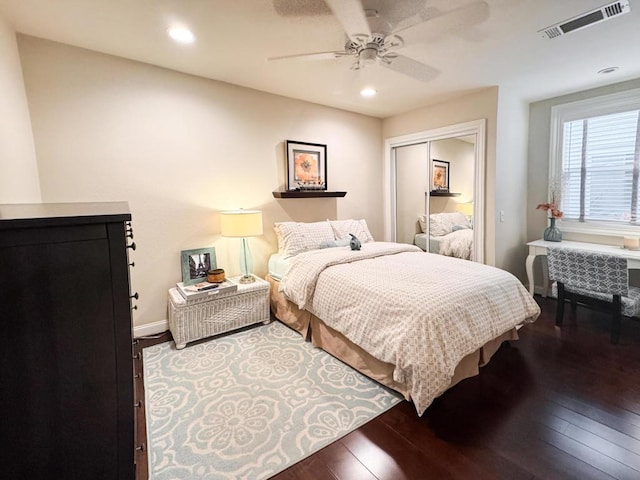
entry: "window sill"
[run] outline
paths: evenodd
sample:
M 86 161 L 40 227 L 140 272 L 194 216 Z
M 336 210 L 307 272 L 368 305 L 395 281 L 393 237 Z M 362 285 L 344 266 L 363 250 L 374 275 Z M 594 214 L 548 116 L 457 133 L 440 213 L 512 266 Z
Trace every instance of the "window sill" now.
M 637 226 L 625 226 L 601 224 L 592 224 L 588 225 L 584 224 L 577 224 L 574 222 L 565 222 L 557 222 L 558 227 L 564 234 L 564 232 L 576 235 L 609 236 L 608 237 L 640 236 L 640 228 Z

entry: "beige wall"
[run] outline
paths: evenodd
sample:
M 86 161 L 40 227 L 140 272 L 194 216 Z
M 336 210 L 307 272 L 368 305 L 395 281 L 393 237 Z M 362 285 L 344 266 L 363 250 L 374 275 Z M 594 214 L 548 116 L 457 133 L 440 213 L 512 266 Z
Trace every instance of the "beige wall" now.
M 486 142 L 485 223 L 485 264 L 501 266 L 496 264 L 495 213 L 496 143 L 497 108 L 498 100 L 498 87 L 491 87 L 477 92 L 438 104 L 420 108 L 409 112 L 388 118 L 383 121 L 383 137 L 386 139 L 480 119 L 486 119 Z
M 40 190 L 35 151 L 31 127 L 31 123 L 16 40 L 16 35 L 12 27 L 0 17 L 0 203 L 36 203 L 40 201 Z
M 375 238 L 383 237 L 381 146 L 382 124 L 381 120 L 188 75 L 132 61 L 21 35 L 19 45 L 30 106 L 44 201 L 128 201 L 132 211 L 135 239 L 138 249 L 133 254 L 136 265 L 132 270 L 132 288 L 140 293 L 139 309 L 134 314 L 134 325 L 165 321 L 166 315 L 166 291 L 180 280 L 180 250 L 215 246 L 219 265 L 232 274 L 239 274 L 239 239 L 220 238 L 218 211 L 243 207 L 263 210 L 264 236 L 250 239 L 255 264 L 254 272 L 263 277 L 266 273 L 268 256 L 278 248 L 272 226 L 275 221 L 314 221 L 329 218 L 365 218 Z M 285 185 L 285 155 L 283 143 L 286 139 L 328 144 L 328 189 L 348 191 L 343 199 L 275 200 L 271 193 Z
M 527 145 L 529 108 L 528 104 L 507 89 L 500 87 L 498 102 L 498 120 L 496 142 L 495 208 L 495 237 L 496 265 L 519 277 L 522 282 L 526 279 L 525 262 L 528 251 L 526 244 L 527 194 L 528 187 L 527 168 Z

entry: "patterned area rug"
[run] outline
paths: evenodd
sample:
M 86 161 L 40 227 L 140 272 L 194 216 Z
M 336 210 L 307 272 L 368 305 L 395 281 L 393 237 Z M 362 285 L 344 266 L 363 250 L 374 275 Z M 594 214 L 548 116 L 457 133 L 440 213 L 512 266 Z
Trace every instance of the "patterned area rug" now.
M 176 350 L 173 341 L 143 349 L 149 468 L 149 479 L 265 479 L 281 471 L 357 428 L 401 401 L 402 397 L 366 377 L 303 340 L 301 336 L 278 321 Z

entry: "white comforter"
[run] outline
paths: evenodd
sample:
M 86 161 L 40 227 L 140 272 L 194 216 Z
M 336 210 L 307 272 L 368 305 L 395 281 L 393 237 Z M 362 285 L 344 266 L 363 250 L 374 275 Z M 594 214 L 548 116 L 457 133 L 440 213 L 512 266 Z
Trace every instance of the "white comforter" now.
M 472 258 L 473 248 L 473 237 L 474 233 L 472 229 L 462 229 L 450 233 L 438 238 L 440 238 L 440 246 L 439 253 L 443 255 L 469 260 Z
M 413 402 L 420 416 L 431 402 L 449 386 L 456 366 L 462 358 L 518 324 L 535 321 L 540 312 L 539 307 L 519 281 L 508 272 L 481 264 L 423 252 L 416 246 L 382 242 L 363 244 L 361 251 L 352 251 L 347 247 L 323 249 L 302 253 L 291 259 L 289 269 L 280 282 L 279 290 L 300 307 L 308 310 L 378 359 L 395 365 L 394 379 L 409 386 Z

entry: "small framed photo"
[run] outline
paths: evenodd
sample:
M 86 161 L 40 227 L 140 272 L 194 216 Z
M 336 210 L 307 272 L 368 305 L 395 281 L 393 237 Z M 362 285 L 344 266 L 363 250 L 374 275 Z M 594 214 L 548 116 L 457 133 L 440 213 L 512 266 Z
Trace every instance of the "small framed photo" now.
M 433 159 L 432 162 L 432 183 L 431 190 L 436 191 L 449 192 L 449 182 L 450 162 L 441 160 Z
M 181 252 L 181 259 L 182 281 L 185 286 L 201 282 L 206 280 L 208 271 L 217 268 L 215 252 L 215 248 L 204 248 L 189 250 L 185 250 Z
M 286 140 L 287 160 L 287 190 L 327 190 L 327 149 L 326 145 Z

